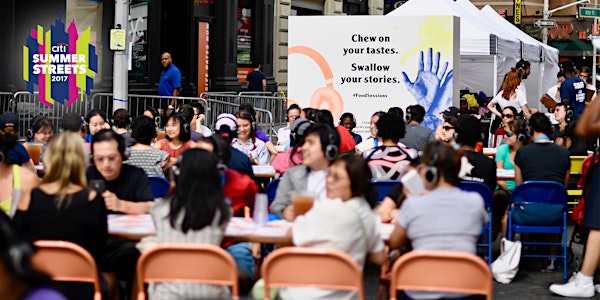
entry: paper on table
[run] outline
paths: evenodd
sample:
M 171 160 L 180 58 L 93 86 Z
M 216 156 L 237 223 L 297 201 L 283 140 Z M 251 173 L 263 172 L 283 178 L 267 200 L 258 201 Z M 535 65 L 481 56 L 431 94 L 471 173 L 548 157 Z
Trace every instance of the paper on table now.
M 252 168 L 254 173 L 257 174 L 272 174 L 276 173 L 275 169 L 270 165 L 253 165 Z
M 258 226 L 254 223 L 252 219 L 243 218 L 235 217 L 230 220 L 225 233 L 226 236 L 234 236 L 255 235 L 262 236 L 283 237 L 291 227 L 291 223 L 284 220 L 278 220 L 269 222 L 262 226 Z
M 156 233 L 156 231 L 151 215 L 147 214 L 139 215 L 123 215 L 110 214 L 108 217 L 108 231 L 112 233 L 131 234 L 146 234 L 150 235 Z
M 497 177 L 513 177 L 515 176 L 515 172 L 514 169 L 510 170 L 506 169 L 496 169 Z

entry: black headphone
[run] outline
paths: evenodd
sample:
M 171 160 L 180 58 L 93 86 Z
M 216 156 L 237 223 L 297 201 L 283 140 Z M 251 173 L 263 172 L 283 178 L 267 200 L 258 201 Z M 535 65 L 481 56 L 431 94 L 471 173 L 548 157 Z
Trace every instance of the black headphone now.
M 215 123 L 215 130 L 221 133 L 222 136 L 223 133 L 221 129 L 220 130 L 221 126 L 226 125 L 230 127 L 226 137 L 225 138 L 233 138 L 237 137 L 237 120 L 234 115 L 228 114 L 220 114 L 217 119 Z M 232 128 L 227 124 L 221 124 L 218 128 L 217 125 L 218 122 L 223 119 L 227 119 L 232 121 L 234 125 L 234 128 Z
M 307 128 L 310 127 L 310 126 L 303 128 L 303 125 L 306 124 L 310 124 L 314 123 L 308 120 L 302 120 L 297 124 L 291 132 L 291 136 L 292 140 L 296 140 L 298 136 L 303 136 L 305 133 Z
M 434 185 L 438 182 L 439 178 L 439 171 L 436 165 L 438 162 L 440 156 L 440 152 L 442 149 L 444 145 L 443 143 L 438 143 L 438 144 L 435 148 L 432 154 L 431 159 L 425 168 L 425 177 L 426 183 L 431 184 L 429 185 Z
M 406 115 L 405 113 L 406 122 L 408 123 L 410 122 L 412 118 L 411 111 L 412 105 L 406 108 Z
M 338 146 L 335 145 L 335 137 L 333 133 L 328 133 L 328 143 L 325 148 L 325 157 L 330 161 L 335 159 L 339 151 Z
M 41 115 L 36 116 L 32 119 L 32 123 L 31 128 L 27 129 L 26 135 L 29 140 L 33 139 L 34 136 L 41 127 L 44 120 L 48 120 L 46 117 L 40 114 Z

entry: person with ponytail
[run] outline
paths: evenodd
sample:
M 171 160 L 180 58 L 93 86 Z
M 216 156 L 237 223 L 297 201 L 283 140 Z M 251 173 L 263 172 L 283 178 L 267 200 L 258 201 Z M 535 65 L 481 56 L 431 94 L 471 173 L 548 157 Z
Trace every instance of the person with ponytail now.
M 371 172 L 365 160 L 360 156 L 349 154 L 336 158 L 330 167 L 326 180 L 327 199 L 311 209 L 307 213 L 296 218 L 290 231 L 294 246 L 317 248 L 334 249 L 345 252 L 353 258 L 360 267 L 364 266 L 367 256 L 374 264 L 381 264 L 388 260 L 378 227 L 380 221 L 373 210 L 377 201 L 377 192 L 370 184 Z M 280 293 L 281 299 L 357 299 L 356 291 L 337 291 L 328 289 L 308 288 L 281 288 Z

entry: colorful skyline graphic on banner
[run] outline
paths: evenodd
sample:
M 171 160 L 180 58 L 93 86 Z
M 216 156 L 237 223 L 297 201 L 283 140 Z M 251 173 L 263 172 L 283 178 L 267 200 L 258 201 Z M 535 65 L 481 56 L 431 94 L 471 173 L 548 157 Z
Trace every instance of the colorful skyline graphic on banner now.
M 23 78 L 27 83 L 27 90 L 32 93 L 37 84 L 39 92 L 39 101 L 48 106 L 58 103 L 68 106 L 76 101 L 80 89 L 88 95 L 93 87 L 93 80 L 98 70 L 98 58 L 95 52 L 95 46 L 90 44 L 90 26 L 79 35 L 74 21 L 72 21 L 65 32 L 65 24 L 59 19 L 45 32 L 42 26 L 38 25 L 36 29 L 31 28 L 31 35 L 27 38 L 26 43 L 23 47 Z

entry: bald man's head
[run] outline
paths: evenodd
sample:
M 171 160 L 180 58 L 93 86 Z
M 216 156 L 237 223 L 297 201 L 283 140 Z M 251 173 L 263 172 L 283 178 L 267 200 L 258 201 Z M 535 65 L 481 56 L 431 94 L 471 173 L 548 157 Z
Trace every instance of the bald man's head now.
M 163 52 L 161 56 L 161 63 L 163 67 L 164 68 L 166 69 L 168 67 L 172 64 L 172 59 L 170 53 L 166 52 Z

